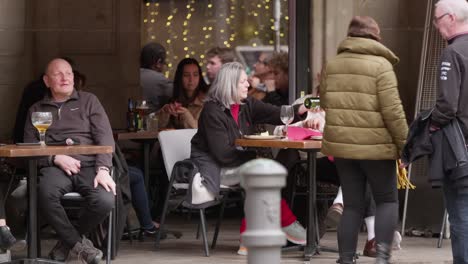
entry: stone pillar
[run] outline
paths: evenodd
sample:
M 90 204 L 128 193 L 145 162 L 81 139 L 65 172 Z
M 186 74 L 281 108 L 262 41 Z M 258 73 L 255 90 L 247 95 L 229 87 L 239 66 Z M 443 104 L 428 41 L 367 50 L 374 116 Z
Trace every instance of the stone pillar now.
M 242 235 L 242 243 L 248 248 L 248 264 L 260 263 L 279 264 L 281 259 L 281 246 L 286 244 L 285 236 L 280 227 L 280 210 L 281 188 L 286 185 L 286 179 L 287 171 L 282 165 L 275 161 L 268 159 L 256 159 L 241 166 L 239 170 L 241 178 L 241 185 L 246 191 L 246 196 L 244 208 L 247 225 L 247 229 Z

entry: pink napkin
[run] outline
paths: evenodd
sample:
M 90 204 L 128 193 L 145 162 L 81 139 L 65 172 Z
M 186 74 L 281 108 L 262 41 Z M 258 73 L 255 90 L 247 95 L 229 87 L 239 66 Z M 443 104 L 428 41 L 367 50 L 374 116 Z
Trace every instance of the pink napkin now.
M 296 140 L 300 140 L 312 138 L 313 139 L 320 139 L 322 138 L 322 134 L 320 131 L 307 128 L 297 127 L 291 126 L 287 128 L 287 135 L 289 139 Z

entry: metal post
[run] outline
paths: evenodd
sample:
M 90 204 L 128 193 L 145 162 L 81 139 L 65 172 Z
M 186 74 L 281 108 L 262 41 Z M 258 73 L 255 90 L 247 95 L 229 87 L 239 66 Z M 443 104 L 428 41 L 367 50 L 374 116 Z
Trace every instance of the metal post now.
M 287 171 L 282 165 L 275 161 L 267 159 L 256 159 L 241 166 L 239 172 L 241 179 L 241 185 L 246 191 L 246 196 L 244 208 L 247 225 L 247 229 L 242 235 L 242 242 L 248 249 L 248 264 L 266 263 L 273 264 L 279 264 L 281 260 L 281 246 L 286 244 L 285 236 L 280 227 L 280 201 L 281 197 L 280 192 L 282 187 L 286 186 L 286 179 Z
M 274 21 L 275 41 L 275 52 L 280 52 L 280 44 L 281 46 L 280 39 L 280 23 L 281 11 L 281 7 L 280 0 L 275 0 L 274 5 Z

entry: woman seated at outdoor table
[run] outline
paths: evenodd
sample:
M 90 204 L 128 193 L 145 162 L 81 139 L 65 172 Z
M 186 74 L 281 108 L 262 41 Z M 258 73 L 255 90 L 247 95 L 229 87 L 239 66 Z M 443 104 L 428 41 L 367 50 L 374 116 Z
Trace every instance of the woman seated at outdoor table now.
M 179 62 L 176 71 L 174 81 L 172 103 L 167 104 L 159 111 L 159 128 L 173 128 L 177 129 L 192 128 L 197 128 L 198 124 L 198 118 L 203 108 L 203 99 L 207 90 L 207 85 L 202 77 L 202 71 L 197 60 L 190 58 L 185 58 Z
M 207 84 L 202 77 L 202 70 L 197 60 L 193 58 L 185 58 L 179 62 L 176 71 L 174 81 L 172 102 L 167 104 L 162 107 L 158 114 L 159 119 L 158 124 L 159 128 L 183 129 L 198 128 L 198 119 L 203 108 L 203 101 L 208 88 Z M 168 183 L 168 178 L 166 174 L 157 178 L 158 182 L 158 187 L 157 201 L 153 204 L 152 211 L 153 219 L 156 227 L 159 227 L 159 219 L 161 215 L 163 202 L 166 196 L 166 192 Z M 157 142 L 152 151 L 151 156 L 158 171 L 165 171 L 161 151 Z
M 280 113 L 280 107 L 264 103 L 253 98 L 247 96 L 249 85 L 244 67 L 239 62 L 231 62 L 223 65 L 216 77 L 207 95 L 206 101 L 198 122 L 198 130 L 191 142 L 191 158 L 198 166 L 204 185 L 213 198 L 219 193 L 221 184 L 230 186 L 238 184 L 240 179 L 238 174 L 227 174 L 228 168 L 235 168 L 256 157 L 255 151 L 247 150 L 235 145 L 235 140 L 249 134 L 253 134 L 255 124 L 265 123 L 275 125 L 281 124 Z M 281 224 L 288 240 L 297 244 L 306 244 L 306 232 L 283 199 L 281 205 Z M 294 107 L 296 114 L 295 119 L 298 120 L 300 115 L 304 114 L 307 110 L 303 105 Z M 248 252 L 241 242 L 238 254 L 244 255 Z M 242 226 L 241 231 L 245 230 L 245 225 Z

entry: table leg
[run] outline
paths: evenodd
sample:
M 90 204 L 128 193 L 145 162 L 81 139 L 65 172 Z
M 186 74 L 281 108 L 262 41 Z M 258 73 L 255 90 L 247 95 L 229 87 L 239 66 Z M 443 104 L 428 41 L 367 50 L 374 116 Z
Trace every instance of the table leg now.
M 315 211 L 314 209 L 316 205 L 316 151 L 308 151 L 307 154 L 308 174 L 307 181 L 307 189 L 308 187 L 307 195 L 308 199 L 307 200 L 308 224 L 307 229 L 307 243 L 304 249 L 304 257 L 306 261 L 310 260 L 310 259 L 316 252 L 317 247 L 316 242 L 316 236 L 315 231 L 316 227 Z
M 150 145 L 151 143 L 145 141 L 143 144 L 143 148 L 144 164 L 143 163 L 144 169 L 144 181 L 145 187 L 149 194 L 149 161 L 150 149 Z
M 37 225 L 37 160 L 31 158 L 28 162 L 29 167 L 28 188 L 28 208 L 29 212 L 28 217 L 28 240 L 27 238 L 28 246 L 28 258 L 33 259 L 37 258 L 38 254 L 37 249 L 38 242 Z

